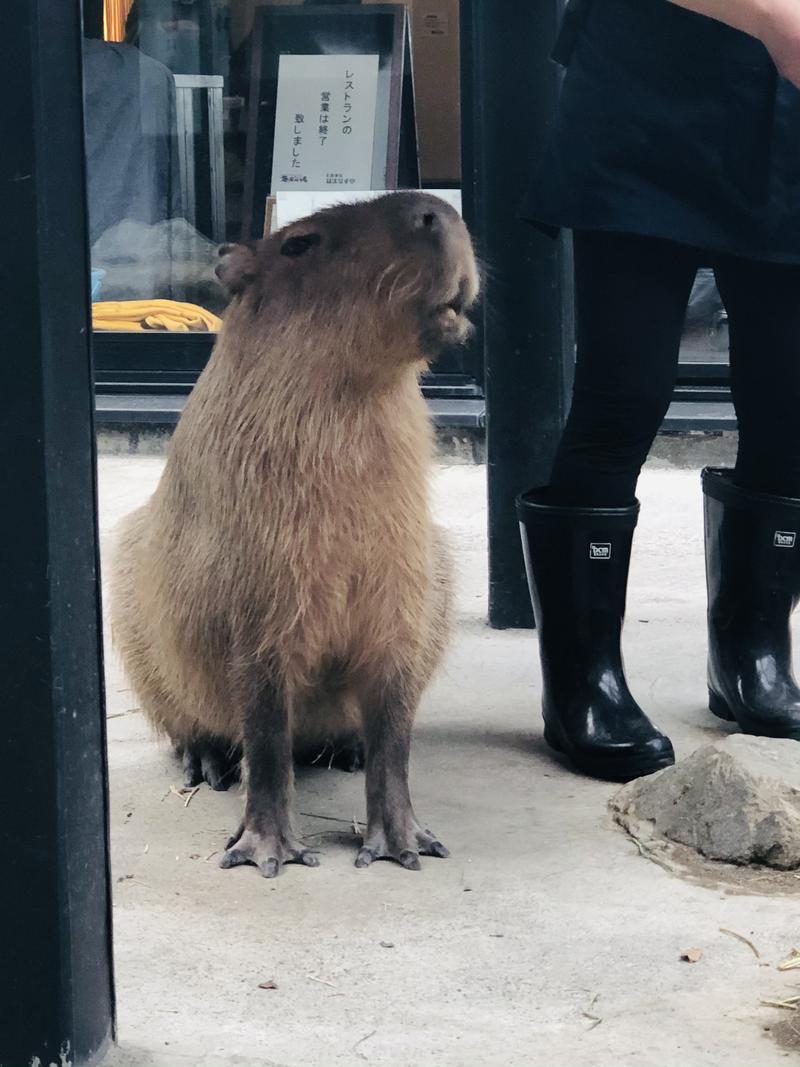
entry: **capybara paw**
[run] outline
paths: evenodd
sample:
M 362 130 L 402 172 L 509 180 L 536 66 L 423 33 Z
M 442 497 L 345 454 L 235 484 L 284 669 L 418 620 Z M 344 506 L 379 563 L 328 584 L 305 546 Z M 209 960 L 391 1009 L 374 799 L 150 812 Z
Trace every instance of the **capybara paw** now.
M 240 779 L 240 770 L 238 762 L 226 756 L 220 756 L 216 754 L 209 754 L 201 759 L 201 767 L 203 779 L 214 791 L 225 791 Z
M 354 773 L 364 769 L 365 765 L 365 751 L 362 742 L 356 742 L 346 746 L 335 753 L 332 766 L 340 770 L 350 773 Z
M 247 864 L 256 866 L 265 878 L 274 878 L 279 874 L 282 866 L 289 863 L 297 863 L 311 867 L 319 866 L 319 858 L 313 850 L 306 849 L 290 835 L 277 833 L 264 833 L 242 827 L 239 832 L 229 840 L 219 866 L 225 869 Z
M 238 757 L 220 748 L 203 746 L 194 748 L 187 748 L 183 754 L 184 788 L 193 788 L 205 782 L 215 791 L 225 791 L 240 778 L 240 766 Z
M 449 857 L 449 851 L 430 831 L 419 828 L 415 828 L 406 834 L 388 834 L 382 830 L 368 835 L 358 853 L 355 865 L 359 868 L 369 867 L 375 860 L 384 859 L 394 860 L 407 870 L 421 870 L 420 855 L 444 858 Z
M 191 789 L 202 784 L 204 780 L 202 770 L 200 757 L 193 753 L 187 752 L 182 756 L 183 774 L 183 787 L 186 789 Z

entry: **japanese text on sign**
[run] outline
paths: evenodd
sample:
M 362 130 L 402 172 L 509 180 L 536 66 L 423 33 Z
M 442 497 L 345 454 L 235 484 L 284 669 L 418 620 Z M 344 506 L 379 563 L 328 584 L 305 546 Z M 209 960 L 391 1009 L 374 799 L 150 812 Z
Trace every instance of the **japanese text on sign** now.
M 272 172 L 272 192 L 298 185 L 311 189 L 323 190 L 340 186 L 366 190 L 372 187 L 372 179 L 379 64 L 378 55 L 281 55 L 279 69 Z

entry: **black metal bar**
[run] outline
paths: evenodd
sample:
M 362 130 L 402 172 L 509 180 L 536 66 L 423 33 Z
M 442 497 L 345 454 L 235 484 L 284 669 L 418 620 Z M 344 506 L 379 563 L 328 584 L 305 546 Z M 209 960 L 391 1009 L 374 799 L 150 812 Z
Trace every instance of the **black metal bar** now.
M 462 215 L 475 241 L 476 251 L 481 261 L 486 258 L 480 243 L 484 235 L 484 228 L 479 217 L 482 205 L 479 177 L 478 119 L 480 112 L 480 92 L 483 87 L 476 82 L 475 73 L 480 58 L 476 51 L 478 44 L 472 0 L 460 0 L 460 90 Z M 471 315 L 475 330 L 463 349 L 463 366 L 470 369 L 475 376 L 476 384 L 485 397 L 485 364 L 484 306 L 482 302 Z
M 496 627 L 533 625 L 514 506 L 515 495 L 527 487 L 546 482 L 567 407 L 574 351 L 570 307 L 571 279 L 568 248 L 563 241 L 545 238 L 517 216 L 529 175 L 555 110 L 558 86 L 558 70 L 549 60 L 561 7 L 559 0 L 543 0 L 535 4 L 499 4 L 494 0 L 469 0 L 463 4 L 465 110 L 463 123 L 465 147 L 464 181 L 474 189 L 468 218 L 489 268 L 483 329 L 486 373 L 489 515 L 490 623 Z
M 103 0 L 83 0 L 83 32 L 85 37 L 95 39 L 103 40 L 104 30 L 104 23 Z
M 5 1067 L 58 1063 L 86 1064 L 97 1059 L 113 1032 L 110 892 L 100 605 L 99 601 L 88 279 L 89 271 L 85 200 L 79 0 L 8 0 L 0 40 L 0 94 L 10 105 L 3 108 L 0 162 L 4 254 L 0 260 L 0 289 L 5 343 L 1 360 L 0 495 L 5 508 L 0 530 L 0 676 L 3 680 L 0 707 L 0 848 L 5 859 L 0 888 L 0 1063 Z
M 117 333 L 109 331 L 94 333 L 94 348 L 96 383 L 100 392 L 113 392 L 116 384 L 135 382 L 142 395 L 167 391 L 190 391 L 209 359 L 216 337 L 214 333 Z M 475 362 L 474 354 L 457 349 L 447 349 L 422 378 L 423 391 L 426 395 L 457 396 L 464 394 L 483 396 L 482 390 L 471 371 Z M 130 388 L 122 388 L 121 392 L 130 392 Z
M 691 362 L 685 361 L 679 364 L 677 384 L 680 385 L 685 383 L 689 384 L 699 379 L 705 380 L 729 388 L 729 364 L 716 362 L 695 360 Z

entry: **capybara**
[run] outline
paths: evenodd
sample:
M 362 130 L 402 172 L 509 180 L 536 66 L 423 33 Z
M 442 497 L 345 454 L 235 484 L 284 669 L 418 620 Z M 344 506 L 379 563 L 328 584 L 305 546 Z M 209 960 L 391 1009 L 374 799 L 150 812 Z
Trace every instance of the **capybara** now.
M 471 328 L 465 313 L 477 296 L 478 278 L 471 242 L 459 214 L 444 201 L 423 193 L 398 193 L 321 211 L 259 242 L 223 247 L 217 274 L 232 296 L 211 359 L 190 396 L 175 431 L 162 477 L 150 501 L 123 521 L 112 579 L 112 632 L 130 680 L 149 719 L 182 752 L 189 780 L 225 786 L 241 754 L 246 792 L 244 819 L 221 860 L 223 868 L 251 862 L 270 878 L 288 861 L 315 866 L 318 858 L 294 836 L 290 815 L 294 753 L 351 750 L 363 741 L 366 764 L 367 828 L 356 862 L 361 868 L 382 857 L 418 870 L 420 855 L 447 856 L 446 848 L 415 818 L 407 776 L 412 725 L 421 694 L 443 652 L 449 627 L 449 564 L 440 531 L 432 522 L 428 498 L 433 436 L 417 376 L 444 345 L 462 342 Z

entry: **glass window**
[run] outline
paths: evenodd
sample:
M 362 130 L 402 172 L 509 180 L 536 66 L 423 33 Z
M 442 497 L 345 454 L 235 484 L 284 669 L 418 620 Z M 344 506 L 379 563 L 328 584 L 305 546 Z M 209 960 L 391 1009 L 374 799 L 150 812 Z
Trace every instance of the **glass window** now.
M 698 273 L 691 295 L 685 324 L 681 354 L 681 364 L 704 364 L 721 367 L 728 365 L 728 318 L 711 269 L 702 268 Z
M 460 183 L 459 0 L 432 0 L 417 4 L 309 2 L 257 3 L 252 0 L 86 0 L 84 55 L 86 130 L 94 329 L 136 334 L 208 332 L 216 329 L 226 300 L 214 272 L 220 243 L 256 237 L 328 201 L 393 187 L 441 188 L 457 198 Z

